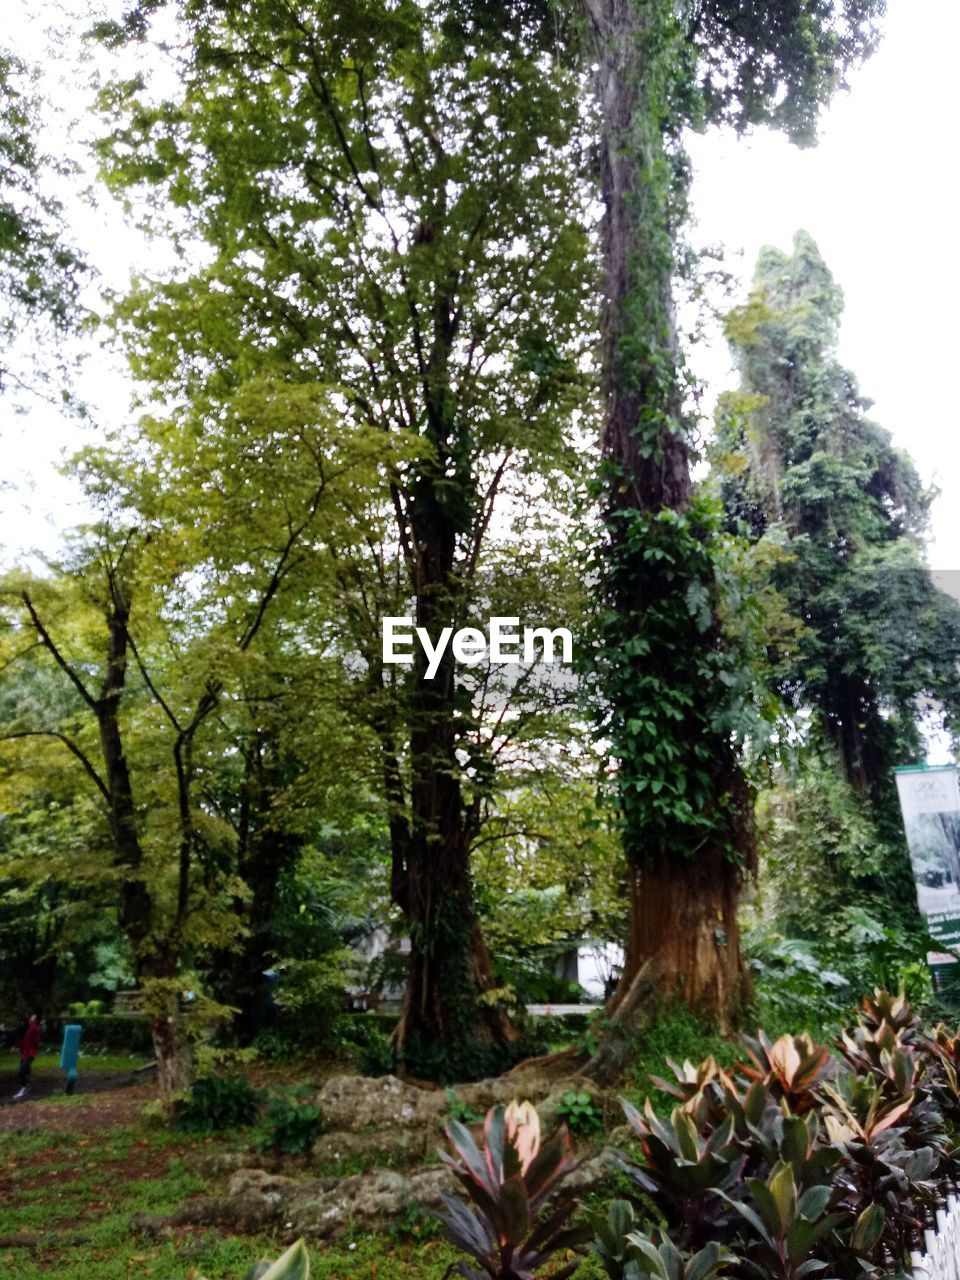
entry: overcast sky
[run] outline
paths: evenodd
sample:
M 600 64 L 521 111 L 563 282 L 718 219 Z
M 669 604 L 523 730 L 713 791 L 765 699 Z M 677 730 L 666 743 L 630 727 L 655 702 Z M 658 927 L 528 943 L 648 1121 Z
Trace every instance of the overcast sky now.
M 812 235 L 845 295 L 839 355 L 858 377 L 862 393 L 876 401 L 870 415 L 891 431 L 897 444 L 911 453 L 926 481 L 934 480 L 942 493 L 933 509 L 930 561 L 936 568 L 960 571 L 960 444 L 953 378 L 958 367 L 960 268 L 958 253 L 957 94 L 956 51 L 960 37 L 960 4 L 955 0 L 889 0 L 884 41 L 872 59 L 853 76 L 851 91 L 837 97 L 824 118 L 819 147 L 802 152 L 768 130 L 741 141 L 714 131 L 692 142 L 696 176 L 693 192 L 700 241 L 722 241 L 731 255 L 728 263 L 748 282 L 760 247 L 770 243 L 788 251 L 794 232 L 801 227 Z M 728 363 L 719 350 L 700 365 L 723 376 Z
M 960 4 L 955 0 L 889 0 L 885 39 L 876 56 L 853 77 L 852 92 L 838 96 L 824 119 L 819 148 L 802 152 L 768 131 L 740 140 L 715 132 L 693 140 L 695 233 L 699 243 L 722 242 L 729 250 L 728 266 L 748 283 L 759 248 L 768 242 L 788 250 L 794 231 L 801 227 L 812 233 L 846 297 L 840 353 L 875 404 L 872 414 L 914 458 L 925 480 L 937 482 L 942 494 L 934 506 L 930 561 L 937 569 L 960 569 L 960 475 L 954 374 L 958 333 L 955 301 L 960 295 L 960 271 L 955 243 L 957 218 L 955 49 L 960 45 Z M 18 418 L 1 402 L 3 477 L 15 487 L 0 494 L 0 542 L 8 551 L 38 545 L 52 552 L 59 529 L 76 517 L 69 484 L 54 472 L 63 452 L 82 440 L 76 426 L 45 407 Z M 78 212 L 76 235 L 111 285 L 120 285 L 144 254 L 139 236 L 124 231 L 116 209 Z M 3 38 L 32 60 L 44 58 L 43 17 L 62 22 L 63 10 L 55 0 L 5 0 Z M 97 420 L 105 423 L 123 413 L 127 392 L 121 375 L 99 354 L 91 358 L 82 389 L 97 406 Z M 696 365 L 714 384 L 711 395 L 730 379 L 725 349 L 720 342 L 697 356 Z M 50 62 L 50 87 L 67 104 L 75 87 L 63 80 L 65 68 Z

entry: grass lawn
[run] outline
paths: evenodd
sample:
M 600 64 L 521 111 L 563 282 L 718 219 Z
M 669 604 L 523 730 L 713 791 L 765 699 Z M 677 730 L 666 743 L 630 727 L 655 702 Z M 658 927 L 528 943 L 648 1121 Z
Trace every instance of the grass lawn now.
M 190 1165 L 190 1153 L 200 1147 L 212 1151 L 230 1140 L 194 1137 L 142 1124 L 99 1132 L 0 1132 L 0 1274 L 7 1280 L 26 1280 L 55 1276 L 60 1280 L 145 1280 L 242 1280 L 248 1267 L 261 1257 L 276 1257 L 286 1245 L 272 1237 L 225 1236 L 210 1229 L 183 1228 L 173 1239 L 160 1241 L 130 1233 L 131 1216 L 140 1211 L 160 1215 L 174 1211 L 186 1198 L 214 1189 Z M 365 1234 L 327 1244 L 309 1244 L 312 1280 L 441 1280 L 458 1256 L 438 1237 L 410 1240 L 398 1229 L 392 1238 Z M 591 1280 L 601 1274 L 590 1261 L 577 1276 Z
M 276 1256 L 284 1246 L 273 1238 L 222 1237 L 214 1231 L 185 1229 L 172 1239 L 160 1242 L 130 1233 L 130 1219 L 139 1210 L 161 1215 L 175 1210 L 187 1197 L 204 1192 L 205 1178 L 190 1170 L 185 1159 L 192 1147 L 214 1145 L 213 1141 L 140 1126 L 95 1133 L 0 1133 L 0 1275 L 23 1280 L 56 1275 L 61 1280 L 126 1280 L 129 1276 L 151 1280 L 186 1280 L 194 1267 L 210 1280 L 241 1280 L 248 1266 L 259 1258 Z M 439 1280 L 455 1255 L 437 1239 L 415 1242 L 368 1237 L 310 1249 L 314 1277 L 347 1280 L 376 1277 L 380 1280 Z
M 94 1054 L 81 1051 L 79 1062 L 79 1070 L 98 1071 L 133 1072 L 146 1065 L 149 1060 L 146 1056 L 117 1053 Z M 38 1055 L 34 1062 L 34 1071 L 60 1071 L 60 1052 L 45 1052 Z M 20 1057 L 17 1051 L 0 1052 L 0 1077 L 15 1075 L 19 1065 Z

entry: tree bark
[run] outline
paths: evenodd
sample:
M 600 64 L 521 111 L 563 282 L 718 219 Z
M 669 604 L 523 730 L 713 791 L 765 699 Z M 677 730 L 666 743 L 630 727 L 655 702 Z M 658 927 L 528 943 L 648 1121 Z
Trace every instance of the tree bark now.
M 168 1106 L 189 1091 L 193 1080 L 193 1065 L 191 1047 L 180 1003 L 181 994 L 176 983 L 178 964 L 177 956 L 168 952 L 156 951 L 140 958 L 136 968 L 136 979 L 152 1015 L 151 1034 L 157 1065 L 158 1090 L 161 1101 Z
M 455 668 L 449 645 L 435 677 L 426 679 L 426 656 L 418 648 L 412 671 L 410 755 L 412 771 L 409 825 L 394 844 L 393 895 L 407 917 L 411 944 L 410 965 L 401 1016 L 394 1037 L 395 1047 L 413 1074 L 461 1079 L 497 1071 L 503 1064 L 503 1048 L 519 1037 L 503 1007 L 480 998 L 495 985 L 491 961 L 475 911 L 457 743 Z M 417 551 L 416 580 L 416 623 L 436 639 L 445 625 L 452 625 L 457 613 L 454 576 L 455 526 L 431 493 L 416 498 L 413 530 Z
M 665 691 L 677 686 L 680 654 L 716 652 L 723 642 L 715 611 L 708 627 L 685 623 L 687 586 L 713 591 L 708 570 L 678 583 L 677 562 L 650 559 L 638 531 L 668 512 L 687 518 L 694 541 L 710 537 L 692 518 L 693 493 L 683 408 L 673 296 L 674 237 L 683 199 L 664 139 L 673 131 L 670 84 L 680 60 L 672 6 L 664 0 L 584 0 L 596 46 L 605 279 L 603 357 L 606 412 L 601 445 L 608 483 L 604 516 L 607 533 L 606 586 L 618 621 L 621 649 L 611 700 L 620 745 L 628 745 L 633 724 L 658 714 L 649 701 L 649 677 L 654 676 Z M 655 805 L 642 753 L 620 752 L 618 785 L 624 805 L 624 844 L 628 857 L 631 918 L 622 977 L 610 1009 L 622 1039 L 642 1025 L 649 997 L 681 1000 L 729 1025 L 749 985 L 740 954 L 736 910 L 743 869 L 754 863 L 749 795 L 729 733 L 707 728 L 699 705 L 705 690 L 686 688 L 692 700 L 677 722 L 660 718 L 658 736 L 670 734 L 674 749 L 670 775 L 680 789 L 701 765 L 709 742 L 709 796 L 688 794 L 693 820 L 678 817 L 669 830 L 646 821 L 643 805 Z M 622 641 L 634 627 L 654 643 L 638 654 Z M 658 614 L 672 620 L 669 645 L 661 632 L 641 630 Z M 591 1069 L 606 1076 L 616 1066 L 609 1054 Z

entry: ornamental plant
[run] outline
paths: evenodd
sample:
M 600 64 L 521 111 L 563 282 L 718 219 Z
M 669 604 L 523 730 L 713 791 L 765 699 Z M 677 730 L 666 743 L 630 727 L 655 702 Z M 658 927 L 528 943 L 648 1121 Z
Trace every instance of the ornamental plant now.
M 465 1189 L 468 1202 L 444 1196 L 447 1212 L 440 1217 L 446 1239 L 478 1264 L 459 1263 L 459 1274 L 469 1280 L 533 1280 L 538 1270 L 556 1255 L 585 1243 L 591 1232 L 586 1226 L 570 1226 L 575 1202 L 571 1196 L 555 1195 L 547 1209 L 547 1201 L 574 1166 L 569 1157 L 569 1134 L 564 1127 L 542 1143 L 539 1116 L 532 1104 L 513 1102 L 507 1107 L 496 1105 L 486 1113 L 482 1151 L 464 1124 L 450 1118 L 445 1133 L 456 1155 L 439 1152 Z M 571 1276 L 580 1264 L 577 1258 L 552 1272 L 553 1280 Z
M 309 1258 L 304 1241 L 300 1239 L 287 1249 L 279 1258 L 272 1262 L 265 1260 L 255 1263 L 245 1274 L 242 1280 L 309 1280 L 310 1274 Z M 200 1275 L 196 1280 L 205 1280 Z
M 639 1229 L 633 1208 L 629 1202 L 617 1199 L 610 1205 L 606 1217 L 598 1222 L 596 1236 L 589 1249 L 597 1257 L 610 1280 L 643 1280 L 646 1276 L 658 1280 L 708 1280 L 738 1260 L 714 1241 L 695 1254 L 683 1254 L 661 1230 L 650 1236 Z
M 679 1102 L 668 1119 L 659 1118 L 648 1102 L 642 1113 L 626 1101 L 623 1108 L 637 1140 L 640 1160 L 614 1157 L 639 1188 L 637 1219 L 619 1207 L 599 1224 L 592 1248 L 613 1280 L 644 1275 L 680 1274 L 726 1264 L 702 1254 L 709 1241 L 730 1252 L 736 1275 L 761 1280 L 799 1280 L 821 1274 L 851 1280 L 876 1272 L 891 1273 L 908 1268 L 910 1251 L 922 1245 L 923 1231 L 960 1177 L 960 1035 L 942 1026 L 926 1033 L 905 998 L 878 991 L 864 1001 L 855 1026 L 845 1029 L 832 1049 L 805 1036 L 770 1041 L 762 1032 L 745 1042 L 746 1061 L 723 1070 L 710 1058 L 699 1065 L 670 1063 L 675 1079 L 654 1082 Z M 661 1224 L 643 1249 L 629 1238 L 642 1235 L 644 1216 Z

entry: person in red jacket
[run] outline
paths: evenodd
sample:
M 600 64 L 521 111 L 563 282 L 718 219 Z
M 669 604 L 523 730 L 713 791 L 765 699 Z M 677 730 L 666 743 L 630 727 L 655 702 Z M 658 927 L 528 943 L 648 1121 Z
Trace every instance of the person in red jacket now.
M 21 1043 L 21 1054 L 19 1070 L 19 1078 L 20 1088 L 15 1097 L 24 1097 L 29 1090 L 29 1082 L 31 1066 L 38 1053 L 41 1033 L 39 1018 L 36 1014 L 31 1014 L 25 1034 Z

